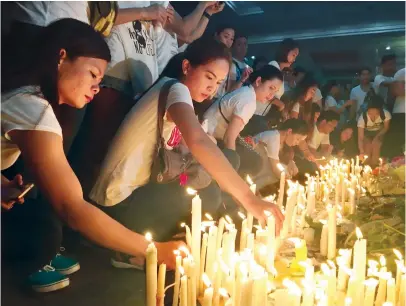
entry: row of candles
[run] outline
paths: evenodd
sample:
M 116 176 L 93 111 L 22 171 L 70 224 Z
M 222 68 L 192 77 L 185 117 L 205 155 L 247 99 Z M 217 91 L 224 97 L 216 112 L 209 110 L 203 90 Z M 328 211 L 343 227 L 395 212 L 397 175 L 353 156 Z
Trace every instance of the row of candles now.
M 305 186 L 288 181 L 286 208 L 283 209 L 285 181 L 283 171 L 277 202 L 286 216 L 280 237 L 275 237 L 275 218 L 268 213 L 266 228 L 253 224 L 252 214 L 240 214 L 242 221 L 239 237 L 235 225 L 229 216 L 222 217 L 217 224 L 206 213 L 207 221 L 202 221 L 202 202 L 197 194 L 192 201 L 192 228 L 183 223 L 186 233 L 186 240 L 191 252 L 187 248 L 176 251 L 176 266 L 173 299 L 173 306 L 195 306 L 199 298 L 203 306 L 231 305 L 244 306 L 268 304 L 268 297 L 271 292 L 276 306 L 285 303 L 296 306 L 330 305 L 375 305 L 380 306 L 389 303 L 396 306 L 405 304 L 406 270 L 401 252 L 395 251 L 398 257 L 396 277 L 386 270 L 384 257 L 380 262 L 380 270 L 377 262 L 369 261 L 367 270 L 367 241 L 362 236 L 360 229 L 356 230 L 357 239 L 352 249 L 339 249 L 337 258 L 336 244 L 337 222 L 342 216 L 340 212 L 355 213 L 355 186 L 364 186 L 371 189 L 370 167 L 360 166 L 358 157 L 356 162 L 334 160 L 320 171 L 316 177 L 309 176 Z M 322 220 L 323 226 L 320 243 L 320 253 L 328 258 L 327 263 L 321 264 L 321 275 L 315 275 L 312 261 L 307 258 L 307 241 L 314 239 L 306 227 L 305 215 L 311 216 L 315 213 L 317 193 L 323 195 L 322 200 L 326 204 L 327 220 Z M 147 250 L 146 278 L 147 282 L 147 306 L 164 305 L 166 265 L 161 263 L 158 271 L 156 249 L 152 241 Z M 290 272 L 303 275 L 301 282 L 284 279 L 281 285 L 286 289 L 281 289 L 276 279 L 275 258 L 284 239 L 295 244 L 295 257 L 290 265 Z M 352 187 L 346 194 L 343 190 L 347 180 Z M 330 203 L 330 190 L 334 191 L 334 203 Z M 238 238 L 240 247 L 238 253 L 235 246 Z M 251 190 L 255 193 L 255 184 L 250 182 Z M 256 228 L 255 235 L 252 228 Z

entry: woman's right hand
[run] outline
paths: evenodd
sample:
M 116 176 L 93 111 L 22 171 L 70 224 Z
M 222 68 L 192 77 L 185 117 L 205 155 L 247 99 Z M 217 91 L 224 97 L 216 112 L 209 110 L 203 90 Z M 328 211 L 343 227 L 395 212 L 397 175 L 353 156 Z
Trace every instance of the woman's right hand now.
M 245 68 L 241 76 L 240 82 L 242 83 L 246 83 L 245 82 L 253 71 L 252 68 L 248 67 L 246 68 Z
M 161 5 L 157 4 L 155 4 L 145 8 L 146 15 L 145 20 L 156 21 L 160 22 L 161 24 L 165 24 L 166 21 L 169 15 L 168 12 L 172 12 L 171 11 L 166 9 L 166 8 Z
M 158 264 L 165 263 L 166 265 L 167 270 L 174 270 L 176 267 L 176 256 L 174 253 L 175 250 L 179 250 L 180 248 L 184 248 L 188 249 L 187 244 L 182 241 L 170 241 L 168 242 L 155 242 L 156 248 L 157 248 Z M 186 255 L 184 254 L 181 252 L 182 255 Z
M 19 174 L 15 176 L 13 180 L 6 182 L 7 181 L 2 181 L 1 192 L 1 204 L 2 210 L 8 211 L 13 208 L 13 207 L 16 202 L 20 204 L 24 203 L 24 198 L 17 199 L 17 195 L 21 192 L 21 188 L 23 185 L 23 181 L 22 176 Z

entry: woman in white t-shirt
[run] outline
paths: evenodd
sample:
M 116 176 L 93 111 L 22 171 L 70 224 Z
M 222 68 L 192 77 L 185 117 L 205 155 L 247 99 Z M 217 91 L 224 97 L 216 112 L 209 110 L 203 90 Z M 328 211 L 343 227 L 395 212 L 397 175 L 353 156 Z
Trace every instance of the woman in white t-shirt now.
M 336 99 L 340 96 L 340 85 L 335 81 L 330 81 L 324 86 L 323 91 L 323 95 L 322 104 L 325 111 L 330 110 L 336 111 L 340 114 L 344 112 L 348 106 L 351 106 L 355 103 L 351 100 L 347 100 L 343 105 L 339 106 Z
M 256 175 L 253 179 L 256 184 L 258 189 L 260 189 L 267 185 L 273 184 L 280 180 L 281 170 L 278 165 L 280 162 L 279 156 L 280 152 L 284 146 L 293 147 L 298 145 L 302 141 L 306 139 L 309 129 L 307 124 L 304 120 L 298 119 L 289 119 L 284 122 L 281 125 L 278 129 L 265 131 L 257 135 L 253 138 L 255 145 L 255 150 L 259 152 L 264 161 L 262 171 Z M 282 163 L 284 170 L 287 174 L 287 178 L 291 178 L 297 174 L 298 170 L 292 158 L 285 164 Z
M 170 237 L 176 230 L 176 225 L 190 214 L 190 198 L 185 198 L 185 192 L 178 182 L 170 184 L 156 184 L 157 177 L 151 177 L 151 168 L 156 153 L 157 137 L 157 106 L 162 87 L 170 78 L 162 76 L 142 97 L 127 115 L 111 144 L 98 178 L 90 194 L 90 198 L 101 205 L 114 207 L 105 208 L 120 222 L 138 231 L 154 228 L 154 233 L 158 240 Z M 238 199 L 243 206 L 262 222 L 267 218 L 263 209 L 270 209 L 276 217 L 278 229 L 281 225 L 282 217 L 277 207 L 266 203 L 253 195 L 248 186 L 238 175 L 214 142 L 207 136 L 195 114 L 192 101 L 201 102 L 214 93 L 217 87 L 225 78 L 230 66 L 231 58 L 228 48 L 211 38 L 197 40 L 191 43 L 183 54 L 184 58 L 180 61 L 176 71 L 171 73 L 179 82 L 171 86 L 168 90 L 163 121 L 163 136 L 166 146 L 175 147 L 180 141 L 180 135 L 195 158 L 218 183 L 222 189 Z M 130 259 L 122 254 L 116 254 L 114 260 L 116 267 L 134 264 L 134 259 Z M 210 203 L 203 201 L 205 211 Z
M 357 127 L 358 125 L 358 146 L 360 155 L 366 155 L 369 157 L 366 162 L 373 166 L 378 165 L 381 147 L 385 135 L 389 129 L 391 119 L 391 115 L 387 110 L 383 108 L 384 103 L 383 98 L 375 94 L 366 96 L 367 104 L 367 111 L 361 114 L 358 120 Z
M 267 103 L 270 99 L 279 89 L 282 85 L 282 73 L 274 67 L 267 65 L 251 74 L 249 78 L 249 85 L 244 86 L 232 92 L 217 100 L 204 114 L 204 118 L 208 120 L 208 133 L 220 141 L 224 142 L 224 147 L 232 150 L 236 150 L 236 140 L 242 130 L 254 114 L 256 107 L 256 101 L 263 103 Z
M 103 38 L 88 25 L 73 19 L 61 19 L 43 29 L 43 33 L 38 37 L 36 47 L 27 57 L 16 64 L 13 71 L 8 71 L 2 82 L 2 132 L 1 136 L 2 146 L 2 170 L 12 166 L 21 154 L 25 168 L 33 177 L 33 181 L 45 199 L 53 207 L 48 210 L 53 211 L 70 227 L 102 246 L 140 256 L 145 255 L 148 243 L 143 236 L 130 231 L 84 200 L 81 185 L 68 163 L 63 148 L 63 137 L 59 119 L 65 110 L 60 106 L 64 104 L 74 108 L 83 108 L 99 91 L 99 85 L 110 58 L 110 52 Z M 50 273 L 46 278 L 37 275 L 30 278 L 32 286 L 35 290 L 43 292 L 56 290 L 69 285 L 69 279 L 59 274 L 51 277 L 51 273 L 58 273 L 48 267 L 36 273 Z M 36 240 L 28 238 L 31 232 L 23 232 L 24 237 L 18 237 L 18 232 L 4 230 L 11 235 L 11 239 L 19 241 L 23 254 L 44 254 L 44 248 L 56 246 L 43 245 L 42 236 Z M 34 233 L 39 227 L 44 237 L 47 231 L 42 222 L 44 215 L 50 213 L 40 209 L 38 217 L 33 215 L 31 220 Z M 173 257 L 164 254 L 159 255 L 159 261 L 165 261 L 174 267 Z M 158 245 L 159 249 L 177 248 L 180 244 L 174 243 L 170 245 Z M 41 258 L 44 265 L 53 258 Z M 53 280 L 52 284 L 44 284 L 44 279 Z M 42 250 L 32 250 L 32 245 L 36 246 Z M 30 209 L 29 205 L 20 208 Z M 18 213 L 15 222 L 18 224 Z M 3 247 L 5 253 L 8 247 Z

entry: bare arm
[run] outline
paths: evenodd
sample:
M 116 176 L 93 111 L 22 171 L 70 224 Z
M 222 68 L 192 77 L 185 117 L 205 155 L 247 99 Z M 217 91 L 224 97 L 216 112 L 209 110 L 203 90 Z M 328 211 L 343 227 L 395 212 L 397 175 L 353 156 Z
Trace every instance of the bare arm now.
M 250 190 L 248 186 L 232 167 L 221 151 L 210 139 L 204 131 L 195 116 L 193 108 L 185 103 L 175 103 L 168 110 L 171 117 L 181 132 L 190 150 L 199 163 L 203 166 L 218 183 L 222 189 L 230 194 L 235 198 L 263 224 L 266 220 L 265 209 L 269 210 L 275 215 L 277 226 L 277 232 L 282 224 L 283 216 L 278 208 L 273 205 L 270 205 L 256 197 Z
M 364 128 L 358 127 L 358 146 L 360 154 L 364 154 L 364 130 L 365 132 Z
M 234 114 L 231 121 L 228 126 L 224 136 L 224 141 L 225 147 L 232 150 L 236 150 L 236 140 L 239 134 L 243 128 L 244 124 L 243 120 L 239 117 L 235 115 Z
M 280 179 L 281 175 L 281 172 L 277 166 L 279 162 L 280 161 L 270 158 L 269 159 L 270 164 L 271 168 L 271 169 L 273 173 L 277 179 Z
M 147 20 L 151 21 L 155 20 L 160 21 L 163 25 L 167 19 L 167 10 L 163 6 L 156 4 L 148 7 L 138 8 L 131 8 L 119 9 L 117 13 L 117 17 L 114 24 L 118 25 L 122 24 L 136 20 Z
M 17 130 L 10 132 L 12 139 L 19 147 L 22 152 L 22 156 L 29 171 L 33 174 L 35 182 L 45 197 L 51 204 L 60 218 L 66 222 L 69 226 L 100 245 L 117 251 L 136 256 L 145 256 L 146 250 L 148 243 L 143 236 L 128 229 L 94 206 L 84 200 L 81 186 L 77 178 L 67 162 L 63 149 L 62 140 L 58 135 L 49 132 L 35 131 L 22 131 Z
M 204 16 L 200 18 L 200 20 L 197 27 L 187 35 L 185 36 L 178 34 L 178 39 L 185 43 L 189 44 L 202 36 L 208 24 L 209 20 L 209 19 Z

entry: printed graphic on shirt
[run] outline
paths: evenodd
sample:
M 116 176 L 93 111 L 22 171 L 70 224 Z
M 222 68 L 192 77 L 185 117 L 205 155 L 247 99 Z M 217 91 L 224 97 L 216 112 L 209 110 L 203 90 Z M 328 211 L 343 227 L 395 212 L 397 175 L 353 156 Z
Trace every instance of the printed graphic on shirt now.
M 182 135 L 180 131 L 177 126 L 175 126 L 172 131 L 170 136 L 167 142 L 166 143 L 167 149 L 171 149 L 175 147 L 180 144 L 182 137 Z
M 132 29 L 128 28 L 130 38 L 132 39 L 136 53 L 144 55 L 144 54 L 150 56 L 155 56 L 155 52 L 153 36 L 151 32 L 152 26 L 153 26 L 151 22 L 146 22 L 137 20 L 132 22 Z

